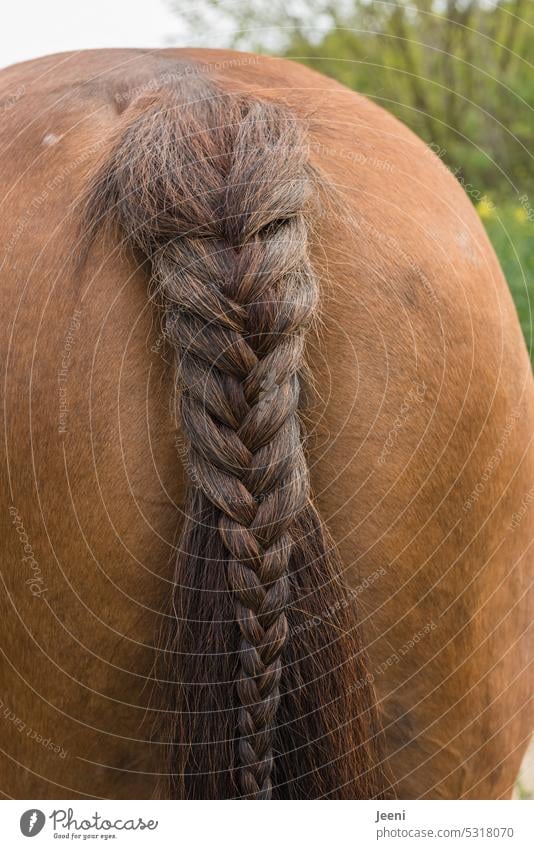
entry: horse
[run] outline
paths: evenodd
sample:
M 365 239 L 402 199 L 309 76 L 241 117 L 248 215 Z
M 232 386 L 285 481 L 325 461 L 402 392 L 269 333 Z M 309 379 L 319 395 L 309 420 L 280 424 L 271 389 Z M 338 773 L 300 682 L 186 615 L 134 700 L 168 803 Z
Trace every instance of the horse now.
M 3 421 L 1 651 L 1 789 L 6 798 L 349 799 L 466 799 L 510 797 L 530 731 L 528 590 L 531 569 L 534 395 L 530 363 L 508 287 L 475 209 L 441 158 L 378 104 L 299 64 L 268 56 L 204 49 L 110 49 L 52 55 L 6 68 L 0 75 Z

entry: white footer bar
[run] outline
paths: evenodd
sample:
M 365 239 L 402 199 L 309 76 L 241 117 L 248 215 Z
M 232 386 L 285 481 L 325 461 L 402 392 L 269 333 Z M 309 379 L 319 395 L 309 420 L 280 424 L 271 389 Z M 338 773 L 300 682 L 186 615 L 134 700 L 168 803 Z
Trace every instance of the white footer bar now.
M 138 801 L 97 801 L 33 800 L 29 801 L 2 801 L 0 805 L 1 845 L 8 847 L 30 845 L 35 848 L 70 844 L 127 847 L 156 847 L 160 849 L 227 849 L 263 849 L 270 846 L 299 849 L 364 849 L 371 846 L 388 847 L 438 848 L 449 845 L 471 847 L 534 847 L 534 803 L 530 801 L 423 801 L 376 802 L 372 801 L 337 802 L 319 801 L 287 802 L 183 802 L 142 800 Z

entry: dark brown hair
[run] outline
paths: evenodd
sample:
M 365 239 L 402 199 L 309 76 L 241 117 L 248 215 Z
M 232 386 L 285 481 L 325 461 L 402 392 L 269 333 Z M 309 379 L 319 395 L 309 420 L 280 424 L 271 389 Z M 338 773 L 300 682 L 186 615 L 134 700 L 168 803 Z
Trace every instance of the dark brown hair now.
M 185 442 L 189 488 L 176 566 L 175 631 L 168 643 L 173 686 L 165 734 L 170 743 L 169 781 L 164 794 L 180 798 L 371 798 L 386 793 L 378 746 L 379 725 L 356 626 L 352 599 L 344 588 L 336 554 L 312 502 L 298 409 L 305 333 L 317 309 L 317 283 L 308 255 L 308 232 L 316 179 L 308 163 L 306 130 L 287 108 L 246 95 L 229 93 L 207 80 L 193 78 L 133 104 L 90 186 L 86 224 L 92 239 L 102 220 L 115 219 L 128 243 L 150 262 L 152 293 L 162 313 L 166 337 L 176 356 L 179 415 Z

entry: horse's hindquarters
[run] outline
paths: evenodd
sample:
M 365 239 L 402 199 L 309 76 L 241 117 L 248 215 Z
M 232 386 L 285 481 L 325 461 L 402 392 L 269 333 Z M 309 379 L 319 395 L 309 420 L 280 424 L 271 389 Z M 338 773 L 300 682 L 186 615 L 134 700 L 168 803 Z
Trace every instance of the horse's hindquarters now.
M 309 390 L 311 472 L 322 513 L 340 547 L 346 569 L 341 579 L 356 593 L 370 657 L 371 675 L 380 697 L 391 764 L 402 796 L 498 796 L 509 793 L 528 735 L 526 662 L 528 509 L 524 507 L 532 482 L 533 458 L 528 446 L 534 421 L 532 384 L 524 346 L 503 277 L 467 199 L 443 167 L 400 125 L 369 103 L 304 70 L 282 62 L 246 66 L 247 84 L 284 94 L 302 112 L 315 111 L 312 157 L 344 194 L 340 220 L 330 198 L 314 229 L 314 250 L 323 285 L 323 323 L 307 348 L 317 394 Z M 83 795 L 142 798 L 156 793 L 163 762 L 154 706 L 166 707 L 152 689 L 157 631 L 166 624 L 173 575 L 172 558 L 183 502 L 183 444 L 175 432 L 169 404 L 173 379 L 146 297 L 146 277 L 123 256 L 112 255 L 118 241 L 111 233 L 91 255 L 82 275 L 65 262 L 76 249 L 78 213 L 64 217 L 71 201 L 79 195 L 102 140 L 115 125 L 116 115 L 97 89 L 76 93 L 68 76 L 78 59 L 64 65 L 66 103 L 45 74 L 30 94 L 40 101 L 29 117 L 24 99 L 5 120 L 3 167 L 10 188 L 3 202 L 2 241 L 8 248 L 1 274 L 7 470 L 3 533 L 1 648 L 3 791 L 9 796 L 41 798 Z M 133 53 L 132 90 L 174 63 L 174 51 L 155 58 Z M 107 53 L 79 59 L 89 77 L 114 64 Z M 238 87 L 246 72 L 238 65 L 225 71 L 230 84 Z

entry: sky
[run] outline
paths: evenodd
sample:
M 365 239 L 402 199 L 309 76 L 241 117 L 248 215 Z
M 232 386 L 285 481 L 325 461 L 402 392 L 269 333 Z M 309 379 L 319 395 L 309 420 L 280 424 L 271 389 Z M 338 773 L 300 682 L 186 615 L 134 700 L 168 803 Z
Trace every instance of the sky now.
M 164 0 L 5 0 L 2 4 L 0 35 L 0 67 L 44 55 L 67 50 L 107 47 L 157 47 L 168 46 L 171 42 L 180 46 L 187 44 L 187 35 L 179 30 L 182 25 L 169 9 L 169 3 Z

